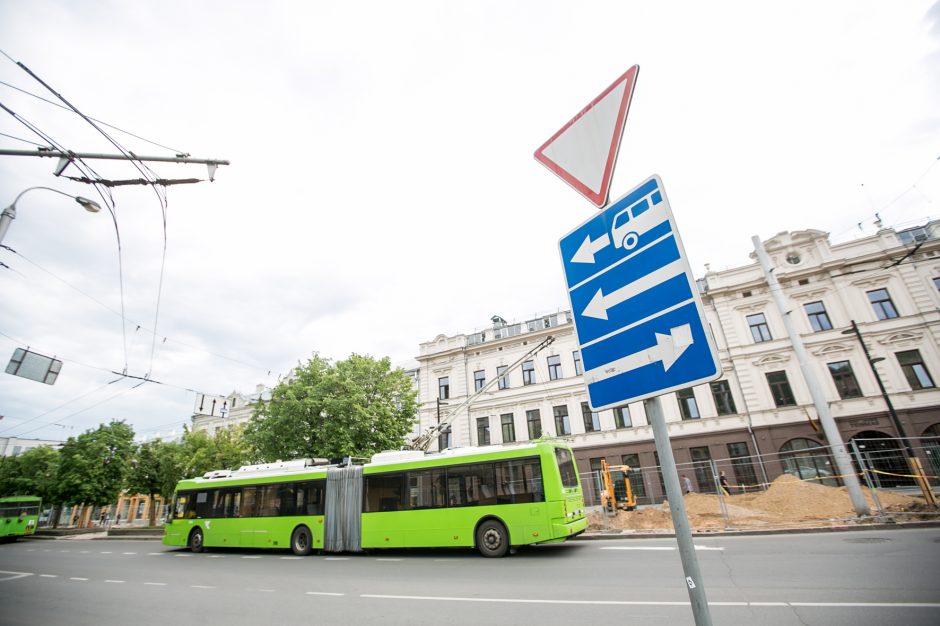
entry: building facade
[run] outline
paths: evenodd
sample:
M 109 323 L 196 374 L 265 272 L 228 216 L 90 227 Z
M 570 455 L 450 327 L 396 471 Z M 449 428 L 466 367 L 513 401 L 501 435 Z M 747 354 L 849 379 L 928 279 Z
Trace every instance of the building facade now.
M 223 398 L 202 394 L 198 394 L 195 401 L 193 414 L 191 418 L 193 432 L 204 431 L 211 435 L 221 430 L 230 429 L 248 422 L 252 416 L 256 403 L 271 400 L 271 389 L 259 384 L 253 394 L 244 394 L 234 391 Z
M 764 242 L 793 320 L 844 440 L 882 440 L 881 447 L 897 447 L 897 433 L 878 382 L 879 376 L 908 437 L 940 437 L 940 392 L 935 384 L 940 373 L 940 221 L 902 231 L 889 229 L 845 243 L 831 244 L 826 233 L 813 230 L 781 233 Z M 431 426 L 547 336 L 556 340 L 461 410 L 440 446 L 464 446 L 527 440 L 544 434 L 570 437 L 582 473 L 599 468 L 601 459 L 634 467 L 658 466 L 652 432 L 641 402 L 595 414 L 588 405 L 570 312 L 561 311 L 514 324 L 495 318 L 493 326 L 468 335 L 440 336 L 420 345 L 419 386 L 422 430 Z M 765 482 L 797 466 L 780 461 L 825 444 L 809 391 L 763 272 L 752 253 L 752 264 L 717 272 L 709 271 L 698 281 L 707 320 L 718 346 L 723 375 L 718 381 L 664 395 L 661 400 L 677 464 L 736 458 L 734 481 L 738 484 Z M 936 443 L 926 447 L 924 465 L 939 471 Z M 875 364 L 871 366 L 851 323 L 855 323 Z M 648 483 L 643 491 L 656 492 L 662 486 Z M 759 466 L 744 459 L 762 455 Z M 814 472 L 823 477 L 829 469 L 819 466 Z
M 0 456 L 16 456 L 36 447 L 49 447 L 57 449 L 61 447 L 65 442 L 57 440 L 29 439 L 16 437 L 0 437 Z

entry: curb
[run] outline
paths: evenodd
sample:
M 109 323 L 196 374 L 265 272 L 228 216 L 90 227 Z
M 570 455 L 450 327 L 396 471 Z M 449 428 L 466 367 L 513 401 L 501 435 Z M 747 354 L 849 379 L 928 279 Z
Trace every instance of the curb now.
M 883 523 L 860 525 L 838 525 L 798 528 L 755 529 L 701 531 L 692 531 L 692 536 L 697 538 L 710 537 L 749 536 L 843 532 L 875 530 L 893 530 L 919 528 L 940 528 L 940 521 L 927 521 L 925 522 L 907 522 Z M 586 532 L 572 539 L 578 541 L 597 541 L 623 539 L 675 538 L 675 532 L 670 530 L 661 532 L 644 532 L 602 531 Z

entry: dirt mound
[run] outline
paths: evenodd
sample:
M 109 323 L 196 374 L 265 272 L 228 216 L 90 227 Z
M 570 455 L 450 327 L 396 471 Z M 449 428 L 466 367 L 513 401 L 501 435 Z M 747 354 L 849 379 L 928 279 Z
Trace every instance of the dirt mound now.
M 850 519 L 857 517 L 845 487 L 832 487 L 801 480 L 788 474 L 783 474 L 772 482 L 766 491 L 722 497 L 728 519 L 722 513 L 720 500 L 717 495 L 694 493 L 687 494 L 684 499 L 690 526 L 694 529 L 720 529 L 728 525 L 738 527 L 778 525 L 788 523 L 803 523 Z M 632 512 L 618 512 L 617 516 L 605 517 L 603 512 L 591 514 L 589 521 L 589 530 L 612 529 L 641 530 L 672 529 L 672 521 L 668 501 L 659 506 L 642 508 Z M 879 500 L 886 509 L 903 511 L 916 509 L 917 501 L 913 498 L 885 491 L 878 491 Z M 873 512 L 875 507 L 866 488 L 862 490 Z

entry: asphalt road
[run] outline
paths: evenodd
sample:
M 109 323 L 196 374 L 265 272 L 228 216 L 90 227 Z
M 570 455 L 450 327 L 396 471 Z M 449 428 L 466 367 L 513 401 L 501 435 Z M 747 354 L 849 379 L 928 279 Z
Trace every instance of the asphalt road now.
M 574 542 L 526 549 L 504 559 L 485 559 L 467 550 L 380 551 L 368 554 L 295 557 L 287 552 L 219 550 L 197 555 L 150 540 L 29 540 L 0 546 L 0 624 L 126 625 L 131 624 L 189 625 L 328 624 L 429 624 L 464 625 L 617 623 L 682 625 L 694 623 L 674 538 Z M 700 538 L 696 542 L 713 624 L 752 625 L 940 625 L 940 529 L 923 529 L 763 536 Z

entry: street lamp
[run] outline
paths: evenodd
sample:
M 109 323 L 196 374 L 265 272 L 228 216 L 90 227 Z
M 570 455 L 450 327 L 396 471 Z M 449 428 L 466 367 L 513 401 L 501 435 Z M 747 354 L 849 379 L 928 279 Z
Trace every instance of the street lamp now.
M 928 505 L 936 507 L 937 502 L 931 487 L 925 476 L 923 469 L 911 446 L 904 428 L 897 414 L 875 364 L 886 359 L 882 357 L 872 358 L 855 321 L 851 320 L 852 328 L 840 332 L 845 335 L 855 335 L 861 344 L 865 357 L 876 380 L 888 410 L 889 415 L 906 450 L 909 468 L 922 491 Z
M 33 190 L 40 189 L 51 191 L 72 198 L 86 210 L 92 213 L 98 213 L 101 209 L 100 205 L 95 201 L 79 196 L 74 196 L 56 189 L 42 186 L 34 186 L 26 189 L 18 194 L 14 200 L 9 206 L 5 208 L 0 216 L 0 242 L 1 244 L 12 221 L 16 216 L 16 205 L 20 198 L 26 193 Z

